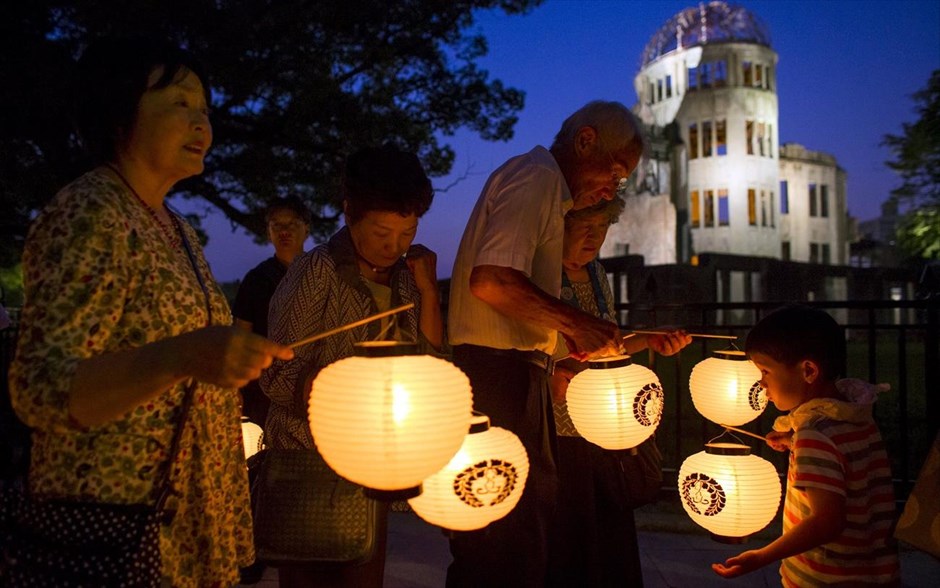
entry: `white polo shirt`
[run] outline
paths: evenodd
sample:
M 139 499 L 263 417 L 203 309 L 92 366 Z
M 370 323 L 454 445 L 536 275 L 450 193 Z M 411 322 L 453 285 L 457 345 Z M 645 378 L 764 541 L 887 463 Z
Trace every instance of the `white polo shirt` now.
M 532 283 L 556 299 L 560 294 L 564 231 L 564 216 L 572 205 L 572 198 L 560 169 L 551 153 L 543 147 L 537 146 L 528 153 L 512 158 L 491 174 L 470 216 L 457 253 L 451 281 L 448 321 L 448 337 L 452 346 L 465 343 L 504 349 L 537 350 L 550 354 L 554 351 L 557 331 L 507 317 L 472 295 L 468 286 L 471 272 L 475 266 L 492 265 L 516 269 L 528 277 Z

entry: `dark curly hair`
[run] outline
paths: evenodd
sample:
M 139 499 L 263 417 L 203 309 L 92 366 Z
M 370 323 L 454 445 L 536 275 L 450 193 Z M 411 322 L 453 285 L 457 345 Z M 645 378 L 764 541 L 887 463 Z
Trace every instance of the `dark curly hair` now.
M 95 164 L 114 160 L 121 134 L 133 125 L 141 97 L 148 88 L 149 77 L 156 67 L 164 67 L 163 72 L 152 88 L 159 89 L 169 86 L 186 71 L 194 73 L 202 83 L 207 104 L 211 103 L 211 93 L 204 69 L 190 53 L 163 39 L 136 37 L 108 37 L 95 40 L 87 47 L 79 61 L 76 92 L 75 123 L 80 140 Z
M 413 214 L 417 217 L 423 216 L 430 207 L 433 196 L 431 184 L 416 154 L 403 151 L 392 145 L 359 149 L 347 158 L 343 178 L 343 195 L 346 205 L 345 211 L 349 225 L 358 222 L 367 212 L 374 211 L 395 212 L 405 216 Z

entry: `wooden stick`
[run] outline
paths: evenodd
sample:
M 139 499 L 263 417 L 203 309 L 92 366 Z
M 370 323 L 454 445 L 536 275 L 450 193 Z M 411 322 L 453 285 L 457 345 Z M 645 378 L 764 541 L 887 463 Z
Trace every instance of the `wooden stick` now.
M 689 336 L 694 337 L 706 338 L 727 339 L 732 340 L 737 339 L 738 336 L 709 334 L 704 334 L 690 333 Z M 671 333 L 667 331 L 646 330 L 633 330 L 632 334 L 657 335 L 666 335 Z
M 302 345 L 308 344 L 332 335 L 341 332 L 357 327 L 382 318 L 407 310 L 414 307 L 414 303 L 408 303 L 401 306 L 382 312 L 378 313 L 357 321 L 323 332 L 319 333 L 287 345 L 292 349 Z
M 724 428 L 730 430 L 756 438 L 762 440 L 766 442 L 767 441 L 766 437 L 735 427 L 722 424 L 718 425 Z

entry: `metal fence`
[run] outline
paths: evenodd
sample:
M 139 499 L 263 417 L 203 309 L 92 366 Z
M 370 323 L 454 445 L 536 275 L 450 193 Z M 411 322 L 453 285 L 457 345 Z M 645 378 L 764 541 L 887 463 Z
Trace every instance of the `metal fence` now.
M 805 303 L 828 311 L 845 327 L 849 358 L 848 375 L 872 382 L 890 384 L 891 391 L 881 395 L 875 406 L 875 417 L 883 434 L 892 463 L 898 499 L 904 500 L 908 495 L 940 424 L 940 344 L 940 304 L 935 300 L 917 301 L 830 301 Z M 688 382 L 692 367 L 718 349 L 727 348 L 729 343 L 700 339 L 674 357 L 649 356 L 646 360 L 662 380 L 666 396 L 665 413 L 656 435 L 664 454 L 664 471 L 675 481 L 675 473 L 684 458 L 703 449 L 704 443 L 722 434 L 723 430 L 697 414 L 691 401 Z M 617 304 L 621 327 L 626 330 L 668 326 L 680 326 L 698 332 L 738 336 L 740 349 L 749 329 L 766 313 L 784 304 L 780 302 L 753 302 L 749 303 L 700 303 L 660 305 Z M 774 452 L 760 442 L 745 438 L 745 443 L 752 446 L 755 452 L 772 461 L 782 474 L 786 469 L 785 455 Z M 771 404 L 760 418 L 743 428 L 762 435 L 772 428 L 773 419 L 779 414 Z
M 898 498 L 902 500 L 908 495 L 940 423 L 940 304 L 935 300 L 918 301 L 833 301 L 806 303 L 829 311 L 845 327 L 849 354 L 849 375 L 873 382 L 888 382 L 893 389 L 876 403 L 876 416 L 891 456 Z M 688 383 L 692 367 L 717 349 L 726 348 L 729 343 L 702 339 L 672 357 L 645 355 L 637 360 L 656 370 L 666 392 L 665 412 L 657 433 L 657 441 L 664 453 L 665 487 L 675 487 L 675 474 L 684 458 L 703 449 L 704 443 L 722 434 L 722 429 L 698 415 L 691 402 Z M 754 302 L 750 303 L 699 303 L 656 305 L 620 303 L 616 305 L 622 329 L 628 330 L 676 325 L 699 332 L 738 336 L 741 348 L 748 330 L 764 315 L 783 302 Z M 9 408 L 8 371 L 15 344 L 16 327 L 0 331 L 0 427 L 3 431 L 3 462 L 23 452 L 12 433 L 19 430 Z M 786 470 L 784 456 L 751 439 L 745 441 L 758 454 L 772 461 L 782 474 Z M 771 405 L 760 418 L 744 427 L 759 434 L 769 430 L 777 413 Z

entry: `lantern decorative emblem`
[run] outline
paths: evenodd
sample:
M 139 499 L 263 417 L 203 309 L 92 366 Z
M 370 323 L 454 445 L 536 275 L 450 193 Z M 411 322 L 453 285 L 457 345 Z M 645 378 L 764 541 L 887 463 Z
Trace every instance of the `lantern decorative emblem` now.
M 570 382 L 567 393 L 567 406 L 574 426 L 585 439 L 605 449 L 625 449 L 637 446 L 653 434 L 662 417 L 664 394 L 657 375 L 647 368 L 633 363 L 630 356 L 620 355 L 589 362 L 589 368 L 576 375 Z
M 692 370 L 689 383 L 692 399 L 697 411 L 707 419 L 717 424 L 737 426 L 747 423 L 758 417 L 763 412 L 767 405 L 766 393 L 760 384 L 761 376 L 760 370 L 747 358 L 744 352 L 737 350 L 723 350 L 714 352 L 714 356 L 699 362 Z
M 258 453 L 263 447 L 263 432 L 261 427 L 257 424 L 251 421 L 246 417 L 241 417 L 241 426 L 245 456 L 246 460 Z
M 678 477 L 678 487 L 683 508 L 695 522 L 710 531 L 714 540 L 730 543 L 742 542 L 750 535 L 764 528 L 773 518 L 777 511 L 781 495 L 781 485 L 779 477 L 773 465 L 760 457 L 751 455 L 749 446 L 735 443 L 713 443 L 706 444 L 706 450 L 690 456 L 681 465 Z
M 471 421 L 469 432 L 465 437 L 461 448 L 444 468 L 424 480 L 422 494 L 407 501 L 416 513 L 427 522 L 450 530 L 466 531 L 479 529 L 505 516 L 515 507 L 523 493 L 529 469 L 528 458 L 524 447 L 516 435 L 506 429 L 491 426 L 487 416 L 476 412 Z
M 407 498 L 419 494 L 421 482 L 448 463 L 460 447 L 466 434 L 472 407 L 472 399 L 469 381 L 465 374 L 450 362 L 427 355 L 417 355 L 417 344 L 389 341 L 376 341 L 357 344 L 357 355 L 338 360 L 321 370 L 313 382 L 309 404 L 309 422 L 316 447 L 329 466 L 346 479 L 375 491 L 397 494 L 393 498 Z

